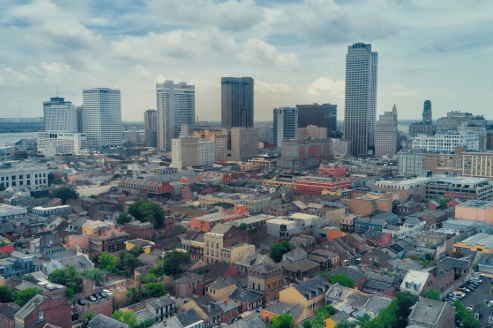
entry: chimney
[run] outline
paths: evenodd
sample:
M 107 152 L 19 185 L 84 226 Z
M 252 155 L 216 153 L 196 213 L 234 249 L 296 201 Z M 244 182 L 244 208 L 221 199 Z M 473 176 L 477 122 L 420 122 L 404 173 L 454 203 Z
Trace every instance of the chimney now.
M 224 301 L 225 305 L 228 305 L 228 301 L 226 300 Z

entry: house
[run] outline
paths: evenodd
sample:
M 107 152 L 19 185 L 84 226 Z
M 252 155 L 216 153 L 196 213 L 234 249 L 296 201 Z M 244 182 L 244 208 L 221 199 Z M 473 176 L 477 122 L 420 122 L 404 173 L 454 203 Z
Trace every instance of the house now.
M 234 245 L 244 243 L 246 242 L 246 233 L 238 227 L 233 225 L 228 224 L 218 223 L 208 232 L 204 236 L 205 248 L 204 259 L 207 264 L 214 264 L 223 261 L 224 259 L 221 255 L 224 248 Z
M 345 301 L 350 294 L 354 291 L 352 288 L 348 288 L 343 286 L 341 286 L 337 283 L 335 284 L 330 286 L 325 296 L 326 304 L 329 305 L 335 306 L 340 303 Z
M 311 278 L 318 274 L 321 270 L 320 264 L 314 261 L 308 260 L 303 260 L 297 263 L 295 263 L 284 266 L 283 271 L 284 269 L 284 275 L 287 280 L 302 280 L 306 278 Z
M 303 321 L 313 315 L 313 311 L 310 310 L 299 305 L 295 305 L 279 302 L 266 308 L 260 310 L 261 320 L 265 322 L 272 322 L 273 317 L 287 313 L 293 317 L 293 324 L 299 325 Z
M 350 318 L 349 314 L 343 311 L 341 311 L 337 313 L 326 319 L 325 318 L 324 325 L 325 323 L 325 328 L 334 328 L 341 322 Z
M 317 249 L 315 250 L 310 252 L 308 259 L 312 261 L 316 262 L 320 265 L 322 270 L 329 270 L 336 267 L 340 265 L 340 260 L 339 255 L 335 253 L 328 250 L 321 249 Z
M 176 311 L 176 301 L 172 299 L 168 296 L 163 296 L 147 303 L 147 308 L 154 316 L 155 321 L 162 321 L 167 318 L 171 317 Z
M 309 259 L 308 258 L 308 254 L 304 249 L 300 247 L 297 247 L 287 253 L 283 254 L 283 258 L 282 256 L 283 261 L 288 261 L 292 263 L 297 263 L 303 260 Z
M 131 239 L 133 240 L 129 240 L 125 241 L 125 249 L 129 251 L 135 247 L 140 247 L 144 250 L 144 254 L 150 254 L 151 251 L 155 244 L 154 242 L 142 239 Z
M 236 284 L 231 277 L 224 278 L 219 276 L 217 279 L 206 287 L 206 294 L 207 294 L 216 301 L 222 300 L 229 296 L 233 291 L 236 287 Z
M 9 303 L 3 304 L 4 303 L 0 304 L 0 327 L 9 328 L 14 328 L 14 315 L 21 307 L 18 305 L 14 303 Z
M 279 267 L 265 262 L 249 269 L 247 279 L 248 289 L 255 292 L 263 295 L 266 301 L 270 301 L 279 298 L 279 292 L 282 288 L 284 283 L 284 274 L 283 270 Z
M 189 309 L 194 309 L 197 315 L 203 320 L 205 324 L 205 328 L 210 328 L 214 326 L 219 326 L 221 323 L 223 318 L 222 311 L 218 304 L 214 303 L 213 299 L 209 295 L 205 295 L 198 298 L 188 299 L 187 298 L 187 302 L 180 307 L 180 312 L 191 310 Z
M 152 327 L 159 328 L 166 328 L 164 327 L 173 328 L 204 328 L 204 321 L 199 317 L 194 309 L 189 310 L 178 314 L 178 315 L 171 317 L 167 319 L 161 323 L 153 325 Z
M 395 293 L 398 286 L 397 284 L 398 278 L 392 275 L 386 275 L 371 271 L 366 271 L 367 279 L 364 285 L 363 291 L 370 294 L 381 294 L 393 297 Z
M 266 326 L 264 322 L 262 322 L 260 317 L 257 313 L 253 313 L 246 316 L 242 316 L 241 319 L 240 319 L 229 325 L 230 328 L 266 328 Z
M 421 325 L 427 327 L 448 328 L 455 327 L 455 308 L 447 302 L 432 300 L 427 298 L 421 297 L 416 304 L 412 307 L 412 311 L 408 319 L 409 324 Z
M 347 235 L 342 238 L 353 248 L 359 253 L 363 253 L 365 251 L 369 249 L 369 248 L 366 242 L 366 238 L 356 233 L 352 233 Z
M 430 272 L 423 271 L 409 270 L 402 282 L 400 287 L 401 291 L 407 291 L 414 295 L 422 296 L 430 289 L 433 287 L 433 277 Z
M 478 265 L 479 272 L 491 274 L 493 274 L 493 254 L 482 254 L 479 262 Z
M 235 288 L 233 292 L 229 295 L 229 299 L 236 302 L 240 307 L 240 312 L 242 313 L 248 311 L 253 310 L 259 307 L 263 303 L 262 299 L 262 295 L 246 290 L 238 288 Z
M 34 263 L 34 256 L 26 254 L 17 251 L 13 251 L 9 257 L 0 259 L 0 275 L 4 277 L 4 278 L 8 278 L 18 276 L 22 276 L 34 272 L 35 268 Z
M 177 297 L 183 298 L 190 295 L 194 293 L 197 286 L 203 283 L 203 276 L 193 272 L 188 272 L 181 277 L 175 280 L 175 292 Z
M 87 327 L 90 328 L 130 328 L 130 326 L 126 324 L 120 322 L 116 320 L 101 314 L 98 314 L 96 317 L 89 322 Z
M 477 304 L 473 306 L 473 308 L 472 313 L 476 319 L 480 322 L 481 326 L 481 327 L 488 328 L 493 328 L 493 308 L 489 306 L 487 306 L 483 304 Z
M 314 312 L 324 305 L 325 305 L 325 294 L 329 288 L 329 284 L 324 278 L 317 276 L 298 284 L 297 284 L 282 290 L 279 293 L 279 301 L 285 303 L 293 305 L 299 305 L 306 309 Z
M 47 323 L 56 325 L 63 328 L 67 328 L 71 327 L 71 303 L 59 301 L 49 296 L 38 294 L 31 299 L 14 314 L 15 328 L 35 328 L 42 327 Z
M 242 272 L 246 272 L 251 268 L 263 263 L 268 263 L 266 264 L 274 265 L 274 261 L 270 258 L 268 254 L 263 255 L 254 253 L 255 254 L 248 254 L 241 260 L 235 263 L 235 267 L 240 271 Z
M 227 299 L 226 299 L 215 303 L 215 304 L 219 306 L 221 310 L 222 320 L 223 323 L 230 323 L 233 319 L 239 315 L 240 311 L 241 305 L 235 302 L 236 301 L 231 301 Z

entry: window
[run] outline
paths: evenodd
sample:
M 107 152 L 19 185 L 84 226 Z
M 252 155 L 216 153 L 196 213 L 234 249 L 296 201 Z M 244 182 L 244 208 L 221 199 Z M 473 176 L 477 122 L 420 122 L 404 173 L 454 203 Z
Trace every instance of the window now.
M 39 311 L 39 320 L 43 320 L 43 311 Z

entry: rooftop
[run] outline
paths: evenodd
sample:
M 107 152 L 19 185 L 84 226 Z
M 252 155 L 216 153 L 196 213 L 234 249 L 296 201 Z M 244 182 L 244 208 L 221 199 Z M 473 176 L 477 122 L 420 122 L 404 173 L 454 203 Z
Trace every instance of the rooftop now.
M 465 244 L 468 246 L 473 246 L 478 245 L 483 246 L 489 249 L 493 249 L 493 235 L 492 235 L 485 233 L 481 233 L 474 235 L 460 242 Z
M 89 322 L 88 327 L 89 328 L 129 328 L 129 325 L 120 322 L 116 320 L 101 314 L 98 314 L 94 319 Z
M 12 215 L 25 214 L 27 213 L 27 209 L 23 208 L 24 207 L 19 207 L 6 204 L 0 204 L 0 216 L 8 216 Z
M 445 302 L 433 300 L 426 298 L 420 298 L 414 306 L 413 310 L 409 316 L 409 320 L 413 322 L 423 323 L 427 326 L 433 326 L 437 325 L 439 320 L 443 313 L 446 307 L 452 306 Z
M 457 207 L 460 208 L 465 208 L 484 209 L 489 209 L 493 207 L 493 203 L 492 201 L 476 200 L 472 200 L 468 201 L 458 205 Z

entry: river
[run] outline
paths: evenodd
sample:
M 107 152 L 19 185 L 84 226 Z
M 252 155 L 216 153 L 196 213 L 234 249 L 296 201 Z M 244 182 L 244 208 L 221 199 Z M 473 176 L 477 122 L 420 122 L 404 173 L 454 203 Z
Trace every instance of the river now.
M 24 133 L 0 133 L 0 147 L 4 146 L 7 144 L 14 143 L 19 141 L 22 139 L 29 139 L 36 138 L 38 134 L 37 132 L 28 132 Z

